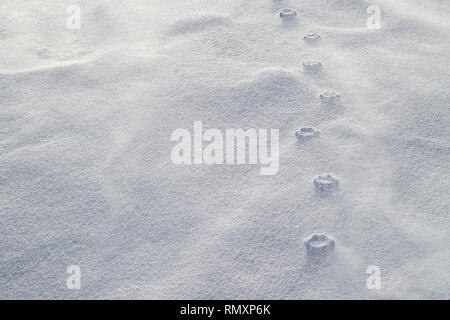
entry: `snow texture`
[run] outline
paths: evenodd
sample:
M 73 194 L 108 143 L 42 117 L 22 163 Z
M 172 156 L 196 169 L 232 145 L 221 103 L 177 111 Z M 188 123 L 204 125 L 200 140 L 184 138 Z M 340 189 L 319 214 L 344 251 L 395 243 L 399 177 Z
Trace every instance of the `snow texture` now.
M 448 299 L 450 290 L 450 147 L 449 110 L 450 2 L 446 0 L 376 0 L 381 9 L 382 29 L 367 29 L 367 8 L 374 3 L 366 0 L 217 1 L 195 0 L 76 1 L 81 9 L 81 29 L 66 28 L 67 10 L 73 1 L 5 0 L 0 2 L 0 251 L 0 299 L 128 299 Z M 203 121 L 204 128 L 280 128 L 280 171 L 274 176 L 261 176 L 257 165 L 174 165 L 171 160 L 171 133 L 178 128 L 192 129 L 194 121 Z M 315 233 L 333 239 L 332 254 L 318 261 L 311 259 L 303 241 Z M 339 188 L 327 194 L 318 194 L 313 179 L 329 174 L 339 180 Z M 81 268 L 81 290 L 68 290 L 66 269 L 71 264 Z M 380 266 L 381 290 L 369 290 L 366 285 L 368 265 Z M 300 128 L 316 128 L 321 136 L 299 143 L 295 133 Z M 314 76 L 304 73 L 302 62 L 321 61 L 322 71 Z M 282 8 L 295 10 L 296 17 L 280 19 Z

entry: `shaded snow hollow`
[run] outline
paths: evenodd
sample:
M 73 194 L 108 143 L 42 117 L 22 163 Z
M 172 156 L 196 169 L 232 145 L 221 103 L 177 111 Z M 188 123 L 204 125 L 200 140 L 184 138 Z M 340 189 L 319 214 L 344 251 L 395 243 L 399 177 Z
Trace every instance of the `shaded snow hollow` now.
M 251 1 L 105 1 L 79 1 L 83 28 L 71 31 L 65 27 L 66 9 L 73 1 L 62 0 L 51 4 L 41 0 L 20 2 L 9 0 L 0 5 L 0 298 L 20 298 L 313 299 L 448 298 L 450 282 L 449 151 L 449 1 L 432 0 L 376 0 L 382 11 L 382 29 L 366 29 L 366 8 L 373 3 L 361 0 Z M 260 176 L 258 166 L 177 166 L 171 162 L 171 132 L 178 128 L 191 129 L 195 120 L 210 128 L 280 128 L 280 170 L 275 176 Z M 311 260 L 304 239 L 323 241 L 324 237 L 308 238 L 315 233 L 333 238 L 330 255 Z M 81 290 L 66 289 L 66 267 L 77 264 L 82 271 Z M 366 285 L 368 265 L 380 266 L 382 289 L 370 291 Z M 323 195 L 314 185 L 314 178 L 329 175 L 339 180 L 338 187 Z M 283 23 L 279 13 L 284 7 L 296 10 L 295 23 Z M 295 133 L 303 128 L 313 128 L 321 133 L 312 139 L 298 139 Z M 319 73 L 313 65 L 305 73 L 303 62 L 321 62 Z M 303 36 L 315 33 L 321 37 L 316 43 Z

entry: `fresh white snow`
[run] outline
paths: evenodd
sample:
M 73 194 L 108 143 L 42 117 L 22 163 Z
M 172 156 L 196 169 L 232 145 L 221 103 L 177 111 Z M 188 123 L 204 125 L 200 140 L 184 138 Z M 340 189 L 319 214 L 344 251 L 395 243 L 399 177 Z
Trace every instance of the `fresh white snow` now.
M 0 298 L 97 299 L 433 299 L 449 299 L 450 290 L 450 90 L 450 2 L 446 0 L 304 0 L 220 1 L 190 0 L 76 1 L 81 9 L 81 30 L 66 28 L 67 9 L 74 1 L 3 0 L 0 7 Z M 171 133 L 178 128 L 193 128 L 194 121 L 202 121 L 205 128 L 280 128 L 280 169 L 274 176 L 259 175 L 259 165 L 175 165 L 171 160 Z M 335 240 L 332 253 L 322 259 L 310 259 L 304 241 L 314 233 L 325 234 Z M 339 180 L 339 188 L 325 195 L 315 192 L 314 178 L 328 175 Z M 381 9 L 381 30 L 368 30 L 366 9 L 376 3 Z M 68 290 L 66 267 L 77 264 L 81 270 L 81 290 Z M 368 290 L 366 269 L 372 265 L 380 266 L 382 289 Z M 302 128 L 313 128 L 321 134 L 313 139 L 298 139 L 295 133 Z M 298 14 L 285 24 L 279 14 L 283 8 L 294 9 Z M 321 72 L 304 72 L 303 62 L 321 62 Z M 315 44 L 303 37 L 313 32 L 321 37 Z M 339 94 L 339 104 L 330 94 Z

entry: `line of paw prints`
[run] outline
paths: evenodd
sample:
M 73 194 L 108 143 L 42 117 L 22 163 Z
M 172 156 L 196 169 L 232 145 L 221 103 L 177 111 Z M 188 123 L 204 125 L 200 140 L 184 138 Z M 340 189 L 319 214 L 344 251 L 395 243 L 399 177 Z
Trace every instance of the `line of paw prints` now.
M 319 258 L 319 259 L 329 255 L 334 252 L 336 242 L 334 238 L 324 233 L 316 232 L 311 235 L 304 240 L 304 244 L 306 248 L 308 257 L 312 259 Z M 316 194 L 323 196 L 327 196 L 339 189 L 339 179 L 329 174 L 320 175 L 313 179 L 313 182 Z M 342 106 L 340 94 L 334 91 L 328 91 L 320 94 L 318 98 L 320 99 L 322 105 L 331 108 L 336 108 Z M 304 143 L 311 140 L 320 138 L 320 131 L 311 127 L 303 127 L 295 132 L 295 136 L 300 143 Z M 304 74 L 312 76 L 321 74 L 323 67 L 322 62 L 314 60 L 303 62 L 303 70 Z M 280 11 L 279 15 L 283 24 L 295 24 L 299 16 L 296 10 L 285 8 Z M 317 46 L 322 40 L 321 36 L 315 33 L 307 33 L 302 39 L 310 46 Z

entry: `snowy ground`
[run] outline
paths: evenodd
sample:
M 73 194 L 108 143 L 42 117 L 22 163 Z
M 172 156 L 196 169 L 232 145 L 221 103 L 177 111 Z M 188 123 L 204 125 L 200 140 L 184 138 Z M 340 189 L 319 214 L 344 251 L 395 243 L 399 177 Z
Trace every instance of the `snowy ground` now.
M 68 1 L 5 0 L 0 3 L 0 261 L 0 299 L 24 298 L 253 299 L 402 299 L 407 298 L 448 299 L 450 291 L 450 147 L 449 110 L 450 4 L 448 0 L 363 0 L 217 1 L 193 0 L 77 1 L 81 9 L 81 30 L 66 28 Z M 280 170 L 276 176 L 259 175 L 259 166 L 178 166 L 171 162 L 171 132 L 178 128 L 192 129 L 194 121 L 202 121 L 207 128 L 280 128 Z M 311 261 L 302 241 L 314 232 L 324 232 L 337 240 L 333 255 L 320 261 Z M 329 172 L 340 179 L 340 190 L 324 198 L 314 193 L 313 178 Z M 323 107 L 318 96 L 329 89 L 341 93 L 344 108 L 335 111 Z M 382 29 L 368 30 L 366 8 L 374 3 L 381 8 Z M 380 266 L 382 289 L 370 291 L 366 285 L 368 265 Z M 69 290 L 66 286 L 68 265 L 81 267 L 81 290 Z M 320 138 L 299 144 L 294 131 L 309 126 L 320 129 Z M 322 61 L 323 71 L 318 77 L 303 73 L 302 63 L 308 60 Z M 278 13 L 284 6 L 298 11 L 296 25 L 282 24 Z M 307 45 L 302 37 L 313 31 L 323 38 L 317 46 Z

